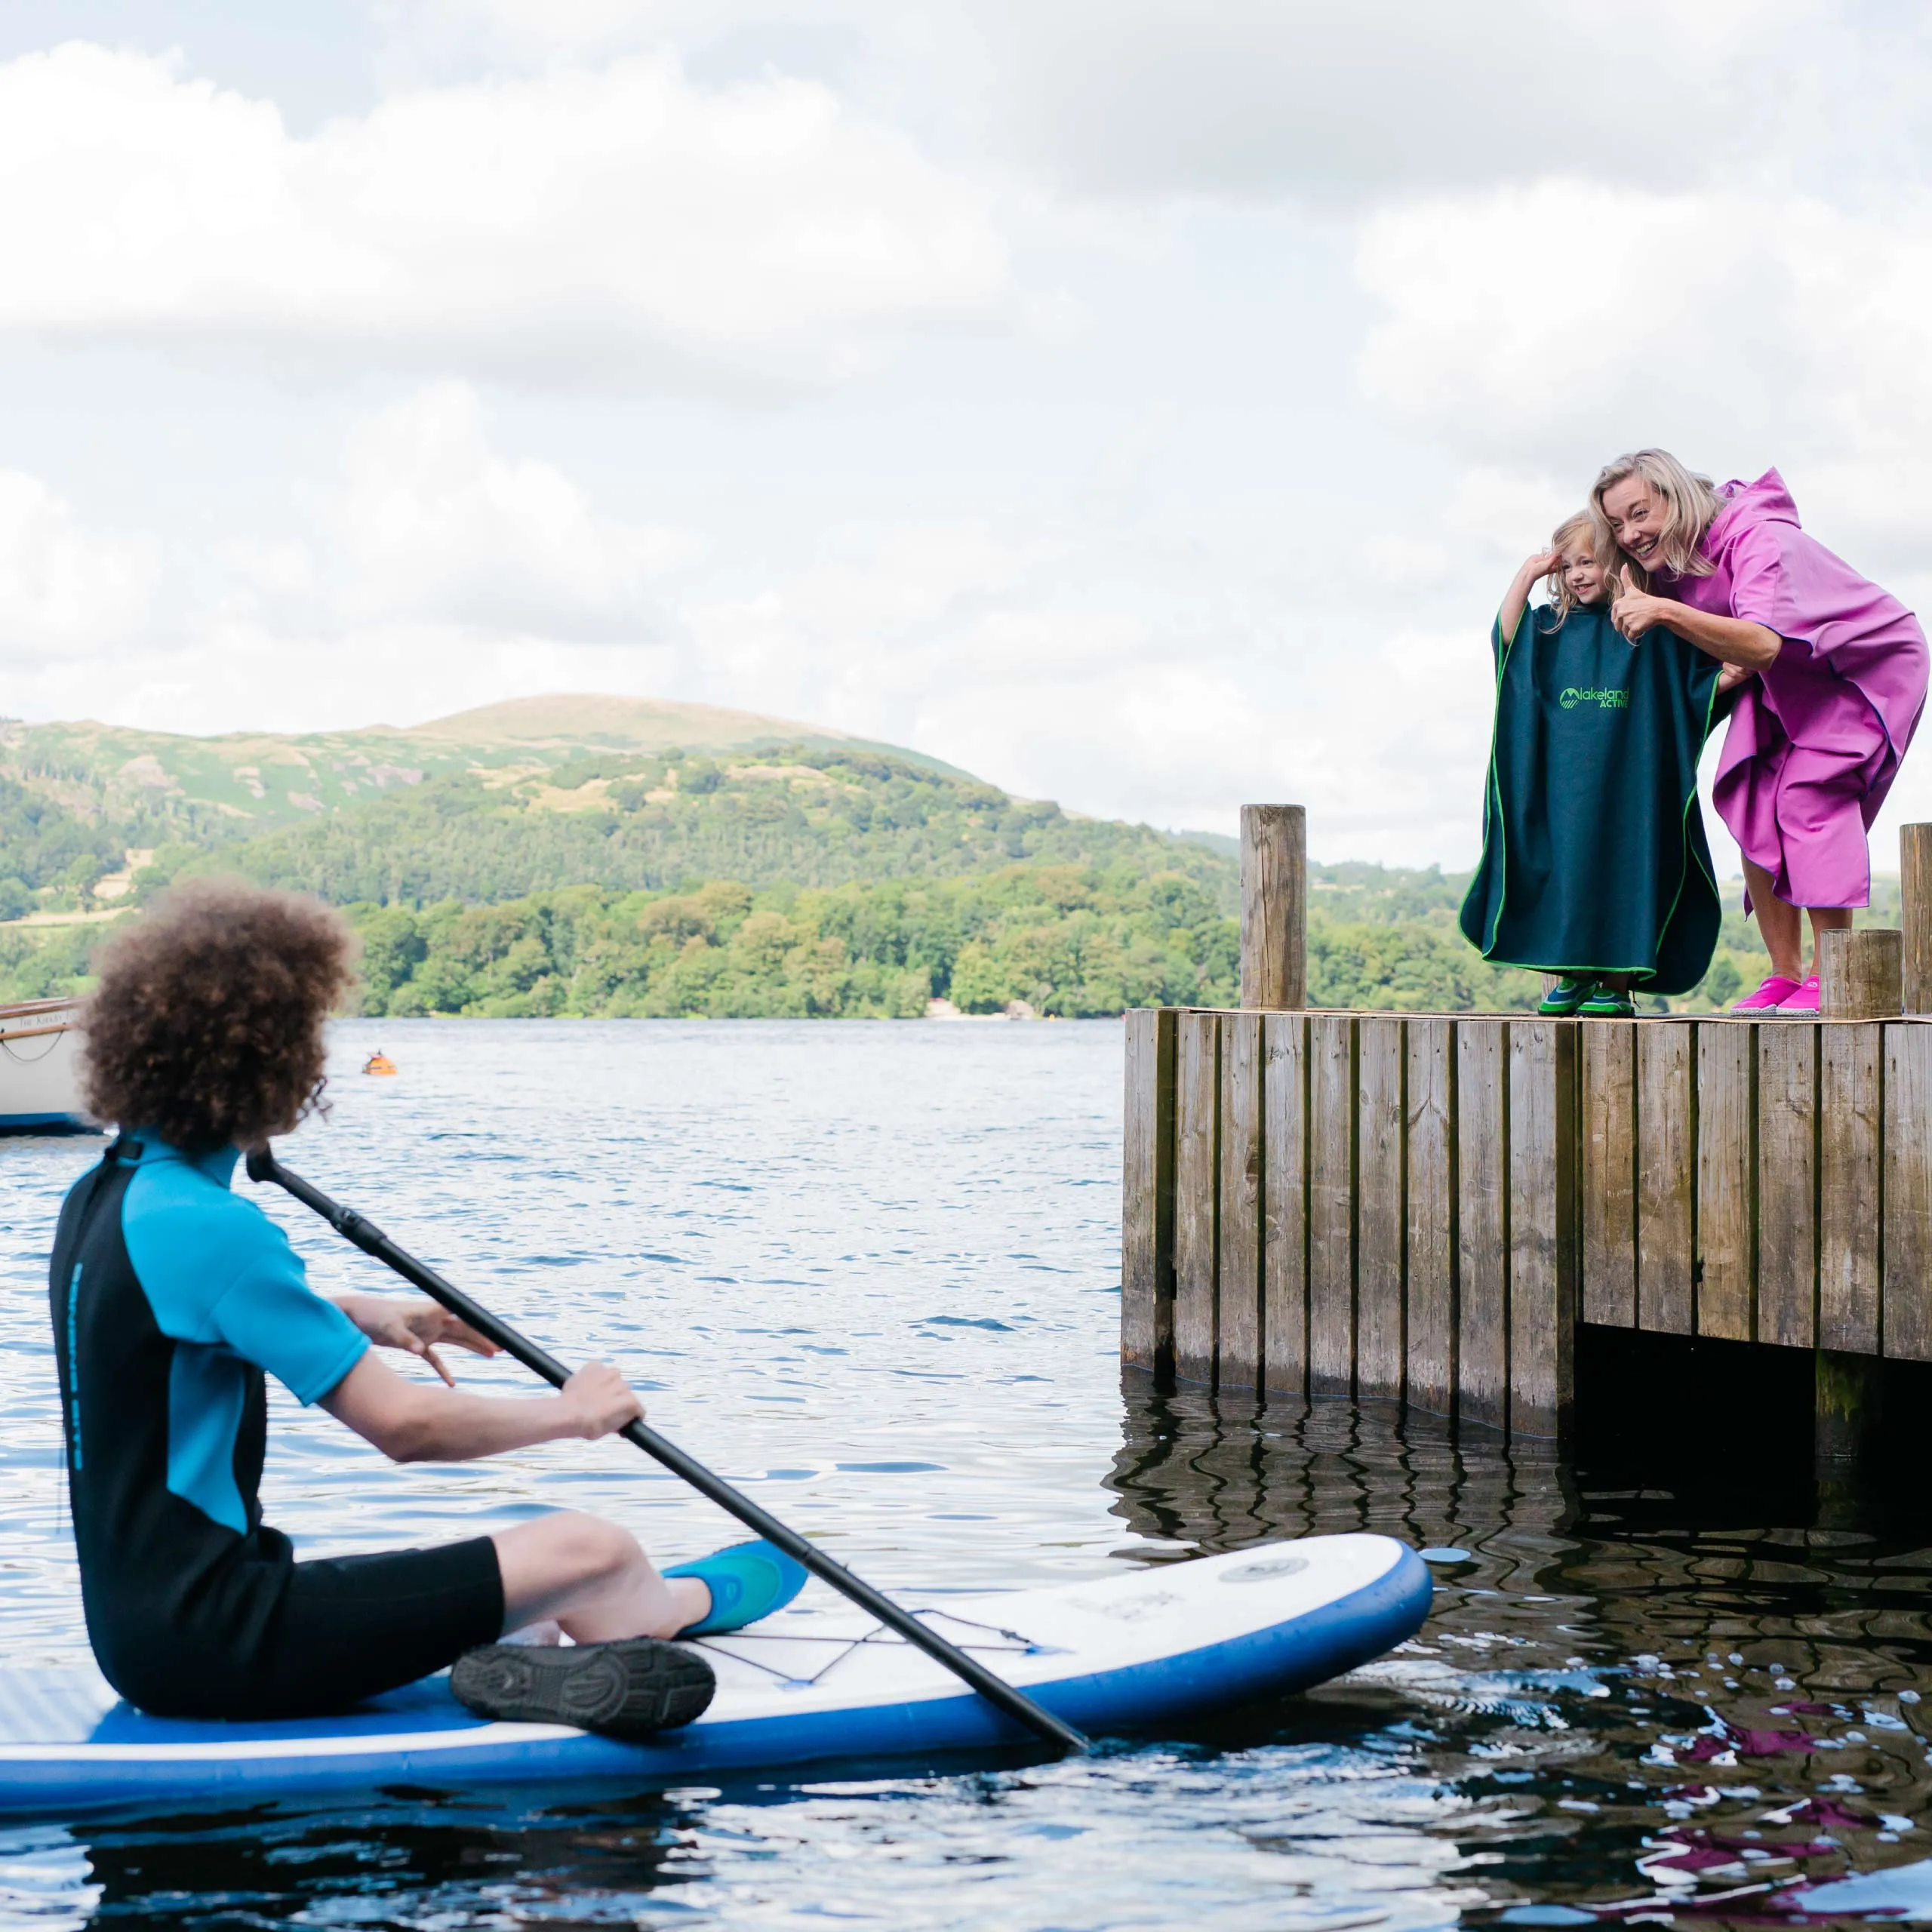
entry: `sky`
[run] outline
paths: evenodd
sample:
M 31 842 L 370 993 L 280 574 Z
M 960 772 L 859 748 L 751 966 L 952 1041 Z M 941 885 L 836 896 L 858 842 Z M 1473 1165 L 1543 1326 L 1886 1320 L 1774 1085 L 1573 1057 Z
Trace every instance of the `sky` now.
M 1921 611 L 1932 599 L 1932 16 L 1922 5 L 1778 0 L 7 0 L 0 45 L 0 711 L 192 732 L 405 724 L 522 694 L 598 690 L 747 707 L 918 747 L 1016 791 L 1094 814 L 1227 832 L 1244 800 L 1305 803 L 1316 857 L 1466 866 L 1476 854 L 1491 704 L 1487 626 L 1511 574 L 1618 452 L 1660 444 L 1718 479 L 1780 469 L 1814 534 Z M 1895 866 L 1895 824 L 1932 815 L 1932 743 L 1909 759 L 1874 839 L 1878 868 Z

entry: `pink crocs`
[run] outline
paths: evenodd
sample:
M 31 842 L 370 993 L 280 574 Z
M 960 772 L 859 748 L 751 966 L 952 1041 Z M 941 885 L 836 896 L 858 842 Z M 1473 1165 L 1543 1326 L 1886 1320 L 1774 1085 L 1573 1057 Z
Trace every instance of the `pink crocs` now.
M 1774 974 L 1767 976 L 1752 993 L 1732 1004 L 1729 1010 L 1734 1013 L 1764 1011 L 1783 1008 L 1786 1001 L 1802 992 L 1798 982 L 1787 977 Z
M 1820 977 L 1815 974 L 1804 980 L 1792 995 L 1781 1002 L 1778 1009 L 1780 1012 L 1795 1014 L 1817 1014 L 1820 1011 L 1821 993 Z

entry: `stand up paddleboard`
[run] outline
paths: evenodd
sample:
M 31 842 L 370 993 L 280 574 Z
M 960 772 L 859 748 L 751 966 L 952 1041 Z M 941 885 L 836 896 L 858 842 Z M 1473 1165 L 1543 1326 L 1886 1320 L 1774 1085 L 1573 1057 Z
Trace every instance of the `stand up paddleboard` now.
M 641 1743 L 620 1743 L 558 1725 L 490 1722 L 457 1705 L 442 1675 L 421 1681 L 337 1717 L 271 1723 L 218 1723 L 155 1718 L 132 1710 L 93 1672 L 0 1672 L 0 1811 L 52 1814 L 144 1801 L 255 1801 L 286 1794 L 398 1783 L 457 1789 L 481 1783 L 619 1777 L 677 1784 L 718 1773 L 1027 1746 L 1029 1734 L 915 1647 L 843 1605 L 834 1611 L 795 1607 L 758 1626 L 699 1641 L 718 1678 L 715 1701 L 698 1721 Z M 1351 1534 L 1260 1545 L 1226 1555 L 1035 1590 L 950 1599 L 917 1613 L 949 1638 L 1090 1736 L 1157 1734 L 1214 1711 L 1304 1690 L 1377 1657 L 1415 1633 L 1431 1603 L 1429 1575 L 1413 1550 L 1380 1535 Z

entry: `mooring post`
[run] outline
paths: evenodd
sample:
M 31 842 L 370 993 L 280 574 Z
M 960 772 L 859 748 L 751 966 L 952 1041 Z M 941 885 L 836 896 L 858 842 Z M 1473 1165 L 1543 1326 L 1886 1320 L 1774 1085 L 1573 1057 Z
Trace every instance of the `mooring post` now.
M 1899 1017 L 1903 1009 L 1902 978 L 1905 938 L 1898 928 L 1828 931 L 1820 936 L 1818 947 L 1821 1017 L 1829 1020 L 1867 1020 Z
M 1903 933 L 1903 1011 L 1909 1014 L 1932 1014 L 1932 823 L 1907 824 L 1900 828 L 1901 922 Z
M 1243 805 L 1240 814 L 1241 932 L 1240 1004 L 1245 1010 L 1297 1011 L 1307 1005 L 1306 809 L 1294 804 Z

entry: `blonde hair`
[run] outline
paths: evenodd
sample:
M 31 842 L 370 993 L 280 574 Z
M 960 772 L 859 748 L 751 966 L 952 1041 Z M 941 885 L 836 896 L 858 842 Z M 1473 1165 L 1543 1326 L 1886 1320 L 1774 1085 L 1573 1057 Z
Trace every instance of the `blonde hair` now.
M 1550 540 L 1550 548 L 1555 554 L 1556 563 L 1544 580 L 1558 622 L 1565 620 L 1578 602 L 1568 586 L 1563 559 L 1565 551 L 1580 543 L 1589 549 L 1592 557 L 1604 573 L 1606 598 L 1611 601 L 1622 594 L 1623 585 L 1611 561 L 1617 555 L 1614 543 L 1606 543 L 1604 530 L 1596 516 L 1588 510 L 1576 512 L 1557 527 Z
M 1646 482 L 1664 502 L 1665 515 L 1658 546 L 1664 566 L 1678 577 L 1702 577 L 1712 574 L 1715 567 L 1701 554 L 1700 542 L 1724 504 L 1709 478 L 1690 471 L 1669 451 L 1647 448 L 1618 457 L 1601 470 L 1590 494 L 1590 510 L 1599 546 L 1614 554 L 1618 548 L 1602 503 L 1607 490 L 1633 477 Z M 1635 580 L 1647 589 L 1647 575 L 1626 555 Z

